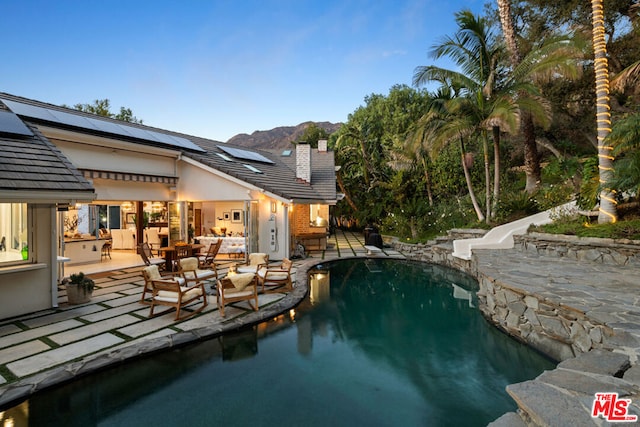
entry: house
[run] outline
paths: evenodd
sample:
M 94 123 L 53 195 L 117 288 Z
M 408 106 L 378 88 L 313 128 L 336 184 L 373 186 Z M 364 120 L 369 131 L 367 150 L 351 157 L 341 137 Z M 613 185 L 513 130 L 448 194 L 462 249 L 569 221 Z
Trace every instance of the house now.
M 250 149 L 148 126 L 119 121 L 0 92 L 0 137 L 5 147 L 0 157 L 0 229 L 8 242 L 6 254 L 0 249 L 0 317 L 4 318 L 57 306 L 58 260 L 68 259 L 67 264 L 99 262 L 102 246 L 108 239 L 114 250 L 135 251 L 138 243 L 160 237 L 159 246 L 196 239 L 204 242 L 215 235 L 230 241 L 229 250 L 241 256 L 251 252 L 266 252 L 273 260 L 291 256 L 298 241 L 312 249 L 325 248 L 330 206 L 336 203 L 334 158 L 323 140 L 315 150 L 305 143 L 281 152 Z M 28 246 L 28 258 L 22 260 L 22 245 Z

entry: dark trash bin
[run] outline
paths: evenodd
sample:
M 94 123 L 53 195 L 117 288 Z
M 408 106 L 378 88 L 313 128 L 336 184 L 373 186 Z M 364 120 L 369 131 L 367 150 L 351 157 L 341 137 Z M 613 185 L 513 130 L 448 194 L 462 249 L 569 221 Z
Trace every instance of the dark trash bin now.
M 383 240 L 380 234 L 376 232 L 371 232 L 365 240 L 365 245 L 369 245 L 374 246 L 381 249 L 383 248 Z

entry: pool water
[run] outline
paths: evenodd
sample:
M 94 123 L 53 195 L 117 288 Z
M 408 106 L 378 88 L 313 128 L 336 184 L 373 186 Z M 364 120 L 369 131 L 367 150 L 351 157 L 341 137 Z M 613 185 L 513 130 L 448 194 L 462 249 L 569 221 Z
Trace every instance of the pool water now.
M 325 264 L 314 271 L 310 279 L 310 296 L 294 310 L 270 321 L 234 334 L 185 347 L 102 372 L 33 397 L 22 405 L 28 405 L 28 425 L 103 426 L 178 425 L 201 426 L 316 426 L 339 425 L 396 426 L 484 426 L 517 406 L 505 391 L 505 385 L 534 378 L 544 370 L 553 369 L 554 363 L 494 328 L 480 315 L 475 299 L 476 281 L 460 272 L 439 266 L 395 260 L 368 260 L 358 259 Z

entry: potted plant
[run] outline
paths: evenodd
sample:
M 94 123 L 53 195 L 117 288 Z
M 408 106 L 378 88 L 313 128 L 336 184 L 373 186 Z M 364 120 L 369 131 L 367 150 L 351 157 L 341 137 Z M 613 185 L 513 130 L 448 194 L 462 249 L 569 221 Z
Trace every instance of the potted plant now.
M 69 304 L 82 304 L 90 301 L 95 284 L 93 280 L 85 275 L 82 271 L 75 274 L 70 275 L 70 280 L 66 283 L 67 295 Z

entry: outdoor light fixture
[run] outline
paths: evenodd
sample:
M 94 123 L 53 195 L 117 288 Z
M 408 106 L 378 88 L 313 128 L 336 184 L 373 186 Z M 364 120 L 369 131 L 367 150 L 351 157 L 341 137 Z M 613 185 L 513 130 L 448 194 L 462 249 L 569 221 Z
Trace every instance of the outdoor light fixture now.
M 272 213 L 276 213 L 277 211 L 277 202 L 275 201 L 271 201 L 271 211 Z

